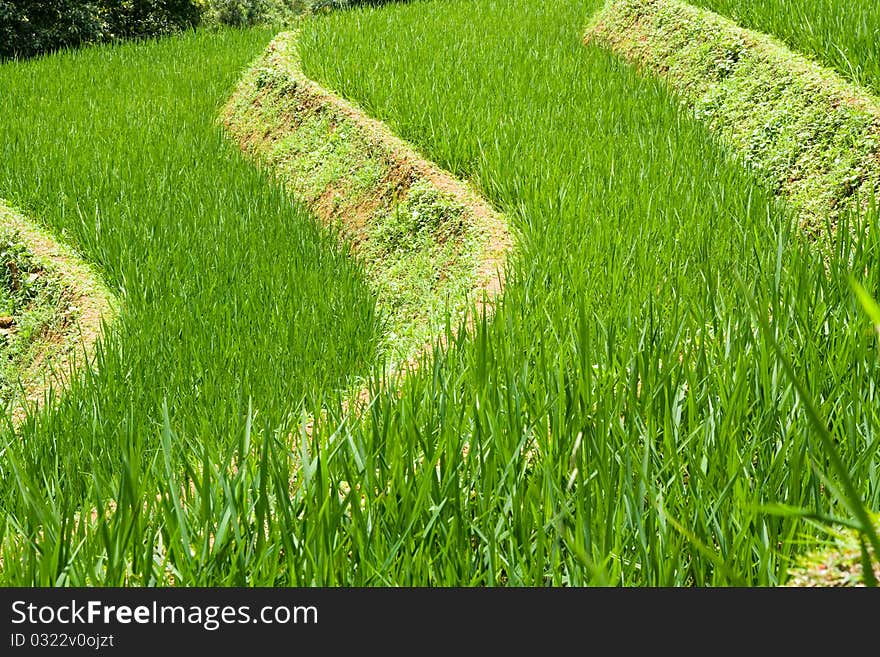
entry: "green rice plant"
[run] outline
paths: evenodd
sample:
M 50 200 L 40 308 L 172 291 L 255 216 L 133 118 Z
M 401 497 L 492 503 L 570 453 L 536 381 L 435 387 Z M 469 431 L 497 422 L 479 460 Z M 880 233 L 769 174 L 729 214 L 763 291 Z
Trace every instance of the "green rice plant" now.
M 500 287 L 497 270 L 510 243 L 505 221 L 472 192 L 356 109 L 301 75 L 294 31 L 278 35 L 242 79 L 220 116 L 226 130 L 252 159 L 313 210 L 318 220 L 332 228 L 361 266 L 377 302 L 383 325 L 376 353 L 393 367 L 402 366 L 430 344 L 448 322 L 460 323 L 471 302 Z
M 820 415 L 811 396 L 778 343 L 767 319 L 758 310 L 757 318 L 764 334 L 775 350 L 787 376 L 796 390 L 832 471 L 839 477 L 840 489 L 821 473 L 819 474 L 842 504 L 855 519 L 851 526 L 858 531 L 862 571 L 866 586 L 877 586 L 873 563 L 875 559 L 880 563 L 880 540 L 876 526 L 876 521 L 865 506 L 860 493 L 838 453 L 834 438 L 828 428 L 827 423 Z M 880 316 L 876 303 L 860 284 L 851 279 L 852 287 L 875 327 Z M 806 517 L 814 517 L 827 523 L 850 524 L 846 521 L 808 511 L 784 507 L 782 513 L 800 514 Z
M 261 29 L 180 35 L 149 43 L 112 45 L 1 66 L 0 189 L 8 200 L 67 239 L 100 272 L 120 300 L 122 311 L 83 379 L 3 436 L 0 463 L 3 512 L 19 538 L 48 533 L 44 506 L 33 516 L 22 515 L 27 499 L 43 505 L 56 494 L 61 525 L 93 505 L 97 485 L 121 470 L 128 454 L 138 468 L 156 455 L 164 403 L 176 431 L 195 440 L 225 445 L 233 440 L 242 402 L 250 401 L 260 419 L 284 425 L 306 400 L 342 388 L 353 374 L 367 372 L 375 344 L 375 305 L 357 268 L 302 207 L 250 166 L 214 120 L 242 69 L 263 49 L 271 34 Z M 182 468 L 190 454 L 183 443 L 174 445 L 173 463 Z M 3 581 L 18 577 L 4 556 Z M 156 498 L 157 478 L 141 493 Z M 23 525 L 25 516 L 42 527 Z

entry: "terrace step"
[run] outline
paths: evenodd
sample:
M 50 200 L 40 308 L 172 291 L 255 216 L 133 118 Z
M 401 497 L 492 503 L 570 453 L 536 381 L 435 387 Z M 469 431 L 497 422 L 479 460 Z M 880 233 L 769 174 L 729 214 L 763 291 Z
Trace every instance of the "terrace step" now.
M 295 32 L 280 34 L 244 77 L 222 113 L 223 124 L 246 153 L 273 173 L 298 199 L 304 201 L 320 221 L 334 230 L 343 244 L 362 263 L 388 327 L 379 350 L 398 369 L 415 363 L 416 358 L 442 336 L 449 317 L 453 329 L 462 321 L 472 322 L 482 311 L 491 309 L 502 288 L 504 260 L 512 242 L 505 218 L 467 184 L 420 155 L 411 145 L 394 135 L 387 126 L 305 76 L 299 65 Z
M 0 317 L 3 345 L 7 350 L 0 390 L 6 412 L 16 424 L 45 401 L 48 393 L 67 386 L 77 370 L 93 359 L 95 348 L 104 328 L 116 316 L 118 301 L 90 267 L 48 233 L 0 199 L 0 225 L 9 243 L 3 245 L 7 253 L 15 252 L 18 256 L 5 263 L 9 273 L 7 282 L 10 290 L 21 291 L 24 286 L 31 286 L 32 290 L 11 315 Z M 38 306 L 41 314 L 37 319 L 29 317 L 28 313 Z M 21 271 L 18 261 L 30 264 L 29 271 Z M 27 335 L 17 336 L 21 322 L 27 325 L 20 328 Z M 15 380 L 7 380 L 10 374 L 15 374 Z
M 586 32 L 585 42 L 610 49 L 646 73 L 663 78 L 695 117 L 705 122 L 727 147 L 798 214 L 802 226 L 811 233 L 819 230 L 829 221 L 834 226 L 842 211 L 867 208 L 880 194 L 880 102 L 866 90 L 788 48 L 770 36 L 740 27 L 729 19 L 677 0 L 611 0 L 594 16 Z

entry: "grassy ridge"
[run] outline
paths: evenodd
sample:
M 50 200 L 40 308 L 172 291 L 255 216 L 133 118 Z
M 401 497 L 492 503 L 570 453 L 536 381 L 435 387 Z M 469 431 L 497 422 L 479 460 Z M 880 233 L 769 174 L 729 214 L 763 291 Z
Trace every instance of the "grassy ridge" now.
M 833 67 L 846 76 L 880 94 L 880 4 L 872 0 L 690 0 L 694 3 L 730 17 L 747 27 L 772 34 L 782 39 L 793 48 Z
M 817 230 L 854 202 L 865 205 L 880 194 L 880 101 L 826 68 L 780 45 L 774 38 L 743 28 L 719 15 L 676 0 L 621 0 L 607 3 L 592 19 L 585 38 L 591 44 L 608 48 L 645 73 L 663 78 L 693 114 L 719 136 L 719 140 L 732 150 L 796 212 L 805 228 Z
M 242 79 L 222 113 L 223 125 L 251 158 L 311 209 L 319 220 L 335 229 L 362 267 L 384 321 L 377 356 L 396 368 L 427 347 L 448 323 L 459 324 L 470 302 L 498 284 L 495 269 L 502 264 L 509 242 L 504 221 L 470 191 L 423 159 L 409 147 L 386 132 L 385 128 L 305 78 L 300 71 L 294 31 L 280 34 Z
M 0 198 L 0 257 L 5 266 L 0 281 L 0 312 L 4 314 L 0 361 L 0 395 L 7 414 L 18 419 L 25 414 L 30 404 L 42 401 L 44 391 L 53 385 L 63 387 L 75 369 L 91 359 L 95 344 L 107 323 L 111 323 L 115 314 L 115 299 L 90 268 L 50 235 L 4 204 Z
M 0 68 L 4 93 L 0 137 L 5 152 L 0 169 L 0 186 L 10 200 L 64 234 L 102 270 L 111 285 L 122 293 L 125 309 L 117 335 L 126 353 L 107 352 L 105 368 L 102 408 L 119 396 L 116 374 L 128 381 L 124 395 L 145 394 L 135 406 L 156 414 L 164 397 L 206 418 L 225 416 L 239 395 L 254 397 L 258 407 L 276 415 L 294 408 L 306 391 L 336 380 L 369 358 L 374 309 L 356 270 L 328 236 L 320 234 L 310 216 L 244 161 L 216 123 L 216 115 L 241 71 L 268 41 L 268 31 L 229 32 L 214 36 L 203 34 L 175 37 L 155 43 L 99 48 Z M 35 118 L 31 123 L 12 120 L 22 111 Z
M 365 495 L 366 512 L 353 515 L 358 563 L 373 564 L 391 581 L 669 584 L 778 583 L 811 527 L 758 509 L 774 501 L 825 513 L 847 513 L 812 468 L 825 473 L 825 457 L 771 341 L 759 329 L 758 317 L 770 318 L 772 332 L 829 424 L 846 468 L 870 507 L 878 508 L 877 398 L 871 382 L 878 374 L 877 344 L 846 280 L 852 270 L 877 294 L 877 213 L 858 220 L 871 224 L 867 239 L 852 245 L 841 230 L 827 253 L 828 262 L 792 228 L 794 222 L 736 164 L 725 158 L 702 127 L 682 114 L 660 84 L 642 78 L 603 51 L 583 47 L 580 34 L 598 3 L 433 2 L 334 16 L 306 24 L 301 43 L 305 72 L 363 105 L 454 172 L 471 177 L 511 217 L 522 238 L 503 307 L 470 347 L 449 354 L 433 371 L 409 382 L 403 403 L 388 402 L 374 409 L 371 423 L 352 430 L 366 474 L 350 473 L 369 490 L 394 490 L 395 498 Z M 438 472 L 418 466 L 424 452 Z
M 40 345 L 40 338 L 62 322 L 66 311 L 70 313 L 69 306 L 62 298 L 63 286 L 53 271 L 46 271 L 46 265 L 35 256 L 17 231 L 4 225 L 0 230 L 0 256 L 4 265 L 0 277 L 0 316 L 4 316 L 3 329 L 0 339 L 0 403 L 5 405 L 18 394 L 22 379 L 37 353 Z M 6 209 L 0 205 L 0 218 L 6 220 Z

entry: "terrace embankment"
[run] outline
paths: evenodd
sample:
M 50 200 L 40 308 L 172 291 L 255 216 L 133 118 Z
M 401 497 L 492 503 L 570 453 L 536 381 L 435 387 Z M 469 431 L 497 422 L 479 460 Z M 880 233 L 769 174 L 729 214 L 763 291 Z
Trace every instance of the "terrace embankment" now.
M 299 65 L 295 32 L 280 34 L 246 74 L 222 113 L 223 123 L 245 152 L 272 172 L 296 198 L 304 201 L 323 224 L 336 231 L 342 242 L 363 265 L 384 322 L 380 351 L 393 368 L 411 359 L 443 333 L 446 325 L 454 328 L 477 310 L 490 308 L 502 288 L 504 259 L 512 243 L 506 221 L 474 189 L 424 158 L 386 126 L 305 76 Z
M 94 272 L 68 249 L 57 242 L 54 238 L 0 200 L 0 230 L 2 234 L 2 271 L 0 293 L 3 305 L 0 321 L 0 357 L 0 398 L 14 422 L 20 422 L 29 407 L 41 404 L 50 388 L 66 387 L 75 368 L 92 359 L 95 346 L 105 324 L 115 315 L 116 301 Z
M 594 17 L 586 32 L 585 42 L 608 48 L 644 71 L 663 77 L 696 117 L 706 122 L 712 131 L 797 213 L 804 228 L 813 233 L 830 222 L 832 226 L 847 208 L 866 208 L 880 193 L 880 102 L 865 90 L 843 79 L 836 73 L 790 50 L 772 37 L 743 28 L 728 19 L 677 0 L 610 0 Z

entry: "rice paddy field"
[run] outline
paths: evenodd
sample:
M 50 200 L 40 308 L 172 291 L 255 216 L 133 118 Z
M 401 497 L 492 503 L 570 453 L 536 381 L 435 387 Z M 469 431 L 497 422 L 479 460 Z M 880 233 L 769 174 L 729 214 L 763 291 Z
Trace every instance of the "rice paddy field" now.
M 160 40 L 90 48 L 0 66 L 0 197 L 53 230 L 99 271 L 120 301 L 119 317 L 107 329 L 95 361 L 73 385 L 18 423 L 5 422 L 0 450 L 0 583 L 7 585 L 195 585 L 218 586 L 460 585 L 776 586 L 788 582 L 788 568 L 842 527 L 867 529 L 866 514 L 880 510 L 880 356 L 869 297 L 880 298 L 880 211 L 874 202 L 830 220 L 820 236 L 804 234 L 790 210 L 658 81 L 583 38 L 599 0 L 434 0 L 308 17 L 297 28 L 303 72 L 381 119 L 426 156 L 475 186 L 508 219 L 516 244 L 506 264 L 504 293 L 494 312 L 469 327 L 450 325 L 414 371 L 389 383 L 377 353 L 384 318 L 355 259 L 280 184 L 245 160 L 216 119 L 236 82 L 273 36 L 271 28 L 188 33 Z M 708 0 L 700 3 L 783 40 L 878 94 L 877 10 L 871 4 L 826 0 L 758 3 Z M 349 412 L 345 392 L 363 384 L 374 392 L 363 414 Z

